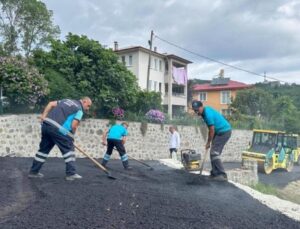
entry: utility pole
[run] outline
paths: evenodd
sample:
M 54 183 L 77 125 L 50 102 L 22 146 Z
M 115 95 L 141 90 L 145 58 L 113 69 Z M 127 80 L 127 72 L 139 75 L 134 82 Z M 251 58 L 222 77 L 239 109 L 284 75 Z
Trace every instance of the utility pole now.
M 0 85 L 0 115 L 3 114 L 3 107 L 2 98 L 3 100 L 2 91 L 2 85 Z
M 150 74 L 151 62 L 151 54 L 152 50 L 153 36 L 154 35 L 153 30 L 151 30 L 151 34 L 150 39 L 148 42 L 150 47 L 149 50 L 150 48 L 149 57 L 148 65 L 147 74 L 147 92 L 149 92 L 149 88 L 150 90 L 149 85 Z

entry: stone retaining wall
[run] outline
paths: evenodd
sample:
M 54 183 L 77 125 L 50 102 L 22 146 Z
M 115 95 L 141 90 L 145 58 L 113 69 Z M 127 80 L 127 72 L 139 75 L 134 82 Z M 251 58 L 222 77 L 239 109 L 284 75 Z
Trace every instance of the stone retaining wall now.
M 8 116 L 0 116 L 0 156 L 33 157 L 38 149 L 40 138 L 40 124 L 38 120 L 38 115 L 10 115 Z M 169 157 L 168 146 L 169 125 L 148 124 L 145 136 L 141 134 L 141 123 L 135 122 L 130 122 L 128 140 L 126 144 L 126 148 L 129 155 L 138 159 L 146 159 L 155 160 Z M 92 156 L 96 158 L 102 157 L 105 149 L 101 144 L 101 140 L 103 132 L 107 127 L 109 120 L 97 119 L 88 119 L 81 122 L 80 126 L 77 131 L 75 140 L 77 144 Z M 222 155 L 223 161 L 227 161 L 234 162 L 241 161 L 241 154 L 242 150 L 246 149 L 251 138 L 252 132 L 244 130 L 233 130 L 232 137 L 225 147 Z M 178 131 L 181 136 L 181 149 L 191 148 L 200 152 L 204 151 L 205 140 L 202 135 L 203 133 L 206 137 L 205 130 L 191 126 L 178 126 Z M 56 148 L 49 154 L 54 157 L 61 156 L 59 150 Z M 116 151 L 113 157 L 118 158 Z M 78 157 L 82 156 L 77 152 Z

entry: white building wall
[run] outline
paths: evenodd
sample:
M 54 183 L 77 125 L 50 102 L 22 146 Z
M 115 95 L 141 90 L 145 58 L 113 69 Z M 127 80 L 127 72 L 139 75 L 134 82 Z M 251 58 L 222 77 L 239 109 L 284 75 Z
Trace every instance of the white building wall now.
M 165 72 L 165 61 L 159 54 L 151 53 L 151 62 L 149 84 L 151 91 L 159 91 L 159 84 L 161 84 L 161 88 L 162 100 L 163 104 L 166 105 L 170 104 L 175 105 L 184 106 L 187 111 L 187 85 L 185 85 L 185 91 L 184 95 L 174 96 L 168 99 L 168 95 L 172 95 L 172 92 L 166 96 L 165 91 L 165 84 L 170 82 L 174 83 L 173 79 L 170 72 L 169 73 Z M 149 57 L 149 53 L 140 50 L 136 50 L 125 54 L 119 54 L 120 63 L 122 60 L 122 56 L 125 56 L 125 60 L 127 69 L 129 70 L 137 77 L 138 83 L 141 89 L 146 90 L 147 88 L 147 76 Z M 129 64 L 129 56 L 132 56 L 132 65 Z M 172 66 L 172 61 L 169 60 L 170 70 L 171 72 Z M 160 61 L 161 63 L 161 70 L 159 66 Z M 168 111 L 171 116 L 172 112 Z M 179 63 L 183 65 L 185 63 Z M 156 67 L 155 64 L 155 59 L 156 61 Z
M 150 76 L 149 80 L 156 83 L 157 84 L 156 91 L 159 91 L 159 83 L 161 83 L 162 94 L 163 92 L 164 94 L 164 71 L 165 67 L 164 64 L 164 60 L 160 57 L 155 55 L 151 55 L 151 59 Z M 147 75 L 149 58 L 149 54 L 144 52 L 139 52 L 139 85 L 142 89 L 146 89 L 147 87 Z M 159 61 L 161 61 L 162 68 L 160 71 L 159 68 Z M 156 70 L 155 67 L 155 58 L 157 62 Z
M 130 70 L 137 78 L 137 80 L 139 76 L 138 72 L 139 74 L 139 53 L 137 52 L 130 52 L 132 53 L 120 54 L 119 57 L 119 61 L 122 62 L 122 58 L 124 55 L 125 59 L 125 63 L 126 63 L 125 65 L 129 71 Z M 129 59 L 131 55 L 132 57 L 132 64 L 129 63 Z

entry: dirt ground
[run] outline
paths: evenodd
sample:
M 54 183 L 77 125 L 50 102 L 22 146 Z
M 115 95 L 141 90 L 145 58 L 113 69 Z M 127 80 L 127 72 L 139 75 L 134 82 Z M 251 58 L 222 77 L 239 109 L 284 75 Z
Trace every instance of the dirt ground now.
M 109 165 L 113 174 L 118 180 L 110 180 L 87 159 L 77 159 L 78 171 L 84 178 L 78 181 L 68 182 L 64 180 L 64 163 L 62 159 L 48 159 L 42 170 L 45 176 L 43 179 L 31 180 L 26 177 L 29 168 L 31 164 L 31 159 L 17 158 L 0 158 L 0 228 L 5 229 L 66 228 L 85 228 L 89 229 L 96 228 L 216 228 L 300 228 L 300 223 L 266 207 L 250 196 L 229 183 L 208 181 L 202 182 L 194 182 L 197 175 L 187 173 L 181 170 L 174 170 L 153 161 L 148 163 L 154 167 L 153 171 L 136 162 L 132 162 L 133 171 L 124 171 L 119 160 L 110 161 Z

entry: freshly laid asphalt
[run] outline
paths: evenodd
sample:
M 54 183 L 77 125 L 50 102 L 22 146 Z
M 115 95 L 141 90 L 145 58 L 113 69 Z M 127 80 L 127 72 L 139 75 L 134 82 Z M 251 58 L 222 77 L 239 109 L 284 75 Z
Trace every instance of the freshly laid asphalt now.
M 123 228 L 244 228 L 300 228 L 300 222 L 295 221 L 280 213 L 270 209 L 230 183 L 205 180 L 205 182 L 192 182 L 198 179 L 198 175 L 188 173 L 182 170 L 174 170 L 154 161 L 148 162 L 155 170 L 150 170 L 145 166 L 133 161 L 131 163 L 133 171 L 124 171 L 119 160 L 110 161 L 109 165 L 112 175 L 117 176 L 116 180 L 108 179 L 106 175 L 92 164 L 88 159 L 81 159 L 77 160 L 78 173 L 83 176 L 83 180 L 69 181 L 64 181 L 64 161 L 59 158 L 49 158 L 41 171 L 46 176 L 42 179 L 28 179 L 26 175 L 33 159 L 17 158 L 0 158 L 0 229 L 70 228 L 74 229 Z

